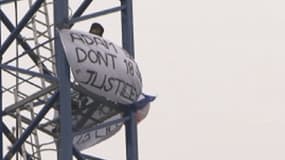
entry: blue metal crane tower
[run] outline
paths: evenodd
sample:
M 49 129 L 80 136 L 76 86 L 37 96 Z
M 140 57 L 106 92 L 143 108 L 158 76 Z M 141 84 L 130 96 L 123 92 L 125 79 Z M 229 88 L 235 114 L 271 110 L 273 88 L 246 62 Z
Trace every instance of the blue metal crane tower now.
M 134 58 L 134 46 L 132 0 L 121 0 L 118 6 L 110 6 L 109 8 L 91 13 L 85 13 L 86 9 L 91 5 L 97 5 L 93 0 L 84 0 L 79 3 L 76 10 L 72 13 L 69 12 L 69 0 L 0 0 L 0 53 L 1 57 L 0 72 L 0 83 L 1 87 L 0 102 L 0 157 L 5 160 L 14 159 L 18 159 L 41 160 L 45 159 L 44 152 L 54 151 L 56 159 L 65 160 L 69 160 L 74 157 L 78 159 L 101 159 L 94 156 L 96 155 L 87 155 L 82 153 L 73 146 L 72 139 L 74 132 L 72 125 L 73 106 L 75 102 L 73 95 L 83 93 L 91 97 L 96 105 L 105 105 L 115 107 L 117 105 L 98 100 L 87 93 L 73 83 L 69 68 L 59 36 L 58 30 L 68 28 L 72 28 L 74 24 L 93 18 L 104 16 L 116 12 L 120 12 L 122 48 L 126 49 Z M 119 110 L 115 109 L 115 112 L 122 112 L 124 116 L 120 119 L 113 121 L 96 125 L 95 129 L 101 128 L 118 123 L 124 123 L 125 127 L 126 155 L 127 160 L 138 160 L 137 124 L 135 118 L 135 110 L 131 109 Z M 58 116 L 54 115 L 59 112 Z

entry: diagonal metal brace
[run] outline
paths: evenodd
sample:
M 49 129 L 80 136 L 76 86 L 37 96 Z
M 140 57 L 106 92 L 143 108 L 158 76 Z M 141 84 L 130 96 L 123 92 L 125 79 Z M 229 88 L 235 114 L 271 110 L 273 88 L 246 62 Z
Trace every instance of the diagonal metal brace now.
M 0 64 L 0 68 L 1 68 L 5 70 L 10 70 L 19 72 L 25 74 L 34 76 L 46 79 L 48 81 L 53 83 L 57 83 L 58 79 L 57 81 L 57 78 L 54 77 L 49 75 L 44 75 L 40 73 L 27 70 L 19 68 L 12 66 L 11 66 Z
M 97 157 L 90 156 L 85 154 L 80 153 L 80 151 L 78 151 L 73 145 L 72 151 L 73 149 L 73 154 L 77 159 L 78 160 L 87 160 L 85 159 L 92 160 L 105 160 Z
M 36 65 L 40 65 L 39 64 L 40 59 L 39 56 L 38 56 L 34 53 L 32 48 L 30 47 L 28 43 L 25 42 L 23 37 L 19 34 L 15 36 L 17 37 L 16 38 L 19 43 L 26 52 L 30 57 Z M 0 21 L 1 19 L 10 32 L 12 32 L 16 29 L 8 18 L 2 10 L 0 8 Z M 49 74 L 50 74 L 50 73 L 47 68 L 44 64 L 40 64 L 41 65 L 42 65 L 44 73 Z M 3 50 L 3 53 L 0 52 L 3 55 L 6 50 L 8 48 L 6 48 L 4 52 Z M 0 48 L 1 50 L 2 48 L 2 47 Z
M 45 106 L 43 108 L 38 114 L 37 116 L 27 128 L 24 132 L 20 137 L 18 141 L 16 141 L 16 142 L 9 151 L 6 155 L 3 160 L 9 160 L 13 157 L 16 152 L 20 150 L 21 146 L 32 132 L 33 130 L 39 123 L 42 119 L 47 113 L 52 106 L 56 101 L 58 97 L 59 93 L 60 92 L 56 92 L 49 100 Z
M 41 5 L 44 1 L 45 0 L 37 0 L 31 7 L 31 8 L 25 15 L 19 23 L 18 25 L 8 37 L 0 49 L 0 55 L 3 55 L 4 53 L 10 45 L 16 38 L 21 31 L 25 26 L 34 14 L 40 7 Z
M 3 130 L 3 131 L 5 135 L 12 144 L 16 142 L 16 140 L 17 140 L 14 136 L 10 131 L 7 126 L 3 123 L 2 122 Z M 26 159 L 28 160 L 32 160 L 31 155 L 26 153 Z M 24 155 L 22 150 L 19 151 L 22 156 Z
M 3 115 L 5 115 L 16 111 L 16 109 L 20 109 L 21 110 L 26 109 L 26 105 L 24 105 L 40 97 L 49 93 L 57 88 L 57 85 L 52 85 L 45 88 L 38 92 L 28 97 L 27 98 L 20 101 L 5 108 L 4 113 L 3 111 Z

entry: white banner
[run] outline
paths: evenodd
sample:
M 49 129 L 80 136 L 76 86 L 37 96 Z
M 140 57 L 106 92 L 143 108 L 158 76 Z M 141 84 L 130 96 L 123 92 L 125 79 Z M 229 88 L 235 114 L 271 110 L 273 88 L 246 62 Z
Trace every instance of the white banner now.
M 79 150 L 83 150 L 93 146 L 109 138 L 119 131 L 121 128 L 123 124 L 121 123 L 117 123 L 119 124 L 114 124 L 110 126 L 96 130 L 94 129 L 89 129 L 85 131 L 83 131 L 73 137 L 73 143 L 75 147 Z M 99 124 L 102 124 L 110 121 L 115 120 L 122 118 L 122 114 L 118 114 L 114 116 Z
M 101 37 L 89 33 L 64 29 L 59 31 L 61 40 L 65 51 L 66 56 L 76 82 L 85 89 L 97 95 L 105 97 L 107 99 L 116 103 L 131 104 L 145 98 L 142 94 L 142 81 L 140 72 L 136 63 L 135 62 L 124 49 Z M 122 118 L 121 113 L 108 118 L 102 122 L 100 119 L 105 117 L 114 112 L 107 106 L 102 105 L 96 106 L 96 101 L 89 97 L 81 97 L 79 93 L 74 92 L 73 99 L 74 103 L 72 107 L 73 109 L 72 122 L 74 131 L 73 142 L 74 145 L 77 149 L 82 150 L 90 147 L 110 137 L 120 130 L 123 124 L 122 123 L 116 124 L 96 130 L 92 129 L 98 125 L 106 122 Z M 149 104 L 146 104 L 147 106 L 137 112 L 136 117 L 138 122 L 145 118 L 149 109 Z
M 95 94 L 105 97 L 107 99 L 117 103 L 130 104 L 136 101 L 142 91 L 142 84 L 141 75 L 137 65 L 125 50 L 111 42 L 99 36 L 84 32 L 69 30 L 64 29 L 64 30 L 59 31 L 61 40 L 63 45 L 68 62 L 72 70 L 75 79 L 81 86 Z

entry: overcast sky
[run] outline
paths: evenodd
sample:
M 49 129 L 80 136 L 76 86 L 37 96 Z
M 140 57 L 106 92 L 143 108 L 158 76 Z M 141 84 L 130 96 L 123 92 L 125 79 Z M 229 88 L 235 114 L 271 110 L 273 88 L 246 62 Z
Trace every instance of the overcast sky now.
M 144 89 L 158 96 L 157 100 L 152 105 L 151 111 L 147 118 L 139 127 L 140 159 L 145 160 L 161 159 L 166 160 L 180 159 L 191 160 L 284 160 L 285 142 L 285 42 L 285 2 L 280 0 L 248 0 L 230 1 L 226 0 L 170 1 L 134 0 L 136 59 L 140 65 L 144 81 Z M 120 155 L 117 145 L 123 145 L 122 135 L 117 135 L 111 140 L 102 144 L 114 147 L 106 151 L 112 159 L 118 159 L 116 155 Z M 100 145 L 97 148 L 97 152 L 101 151 Z

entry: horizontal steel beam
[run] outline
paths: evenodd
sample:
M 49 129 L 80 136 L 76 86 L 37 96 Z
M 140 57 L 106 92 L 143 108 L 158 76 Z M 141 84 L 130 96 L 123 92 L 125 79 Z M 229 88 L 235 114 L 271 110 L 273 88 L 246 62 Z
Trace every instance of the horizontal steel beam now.
M 46 128 L 45 127 L 44 125 L 41 125 L 37 126 L 37 129 L 43 132 L 44 133 L 45 133 L 53 137 L 56 137 L 56 133 L 53 132 L 53 131 Z M 29 125 L 31 124 L 33 120 L 31 119 L 29 119 L 23 116 L 20 116 L 20 117 L 23 123 L 27 124 L 25 125 Z M 18 116 L 19 118 L 19 115 L 16 115 L 14 111 L 13 113 L 9 113 L 9 117 L 10 116 L 16 119 Z
M 77 22 L 85 20 L 92 18 L 98 17 L 101 16 L 112 13 L 123 10 L 124 8 L 125 10 L 125 6 L 123 5 L 124 6 L 120 6 L 112 8 L 97 12 L 83 16 L 79 17 L 75 17 L 71 18 L 68 22 L 69 25 L 71 25 Z
M 87 160 L 85 159 L 92 160 L 105 160 L 97 157 L 96 157 L 80 153 L 80 151 L 78 151 L 73 145 L 72 151 L 73 149 L 73 155 L 79 160 Z
M 40 73 L 35 72 L 23 69 L 12 66 L 4 65 L 5 64 L 0 64 L 0 68 L 4 69 L 5 70 L 10 70 L 15 71 L 20 73 L 29 75 L 37 77 L 46 79 L 48 81 L 53 83 L 57 83 L 58 79 L 57 81 L 57 78 L 54 77 L 49 75 L 45 75 Z
M 24 99 L 16 103 L 5 108 L 3 115 L 4 113 L 4 115 L 11 112 L 15 112 L 17 110 L 15 109 L 19 109 L 22 110 L 27 108 L 27 106 L 24 106 L 27 104 L 32 101 L 49 93 L 57 88 L 57 85 L 52 85 L 48 87 Z

